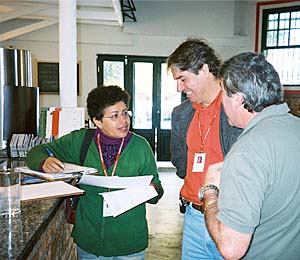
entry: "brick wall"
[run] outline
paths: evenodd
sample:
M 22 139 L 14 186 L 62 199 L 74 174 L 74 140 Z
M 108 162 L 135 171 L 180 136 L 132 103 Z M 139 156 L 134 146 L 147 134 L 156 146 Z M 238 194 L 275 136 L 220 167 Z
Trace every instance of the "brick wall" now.
M 64 210 L 64 205 L 62 202 L 61 204 L 51 221 L 44 231 L 35 245 L 27 259 L 38 260 L 76 260 L 77 256 L 75 246 L 71 237 L 72 225 L 67 224 Z
M 285 94 L 284 97 L 284 99 L 288 104 L 290 108 L 292 113 L 297 116 L 300 116 L 300 94 Z

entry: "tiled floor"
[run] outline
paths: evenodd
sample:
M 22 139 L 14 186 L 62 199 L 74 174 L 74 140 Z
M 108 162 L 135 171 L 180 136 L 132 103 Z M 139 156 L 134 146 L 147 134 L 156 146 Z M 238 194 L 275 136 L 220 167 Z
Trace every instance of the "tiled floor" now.
M 147 204 L 147 215 L 150 233 L 149 246 L 147 250 L 146 260 L 180 260 L 181 256 L 181 241 L 182 235 L 183 215 L 179 212 L 178 203 L 178 197 L 179 191 L 183 183 L 183 180 L 176 176 L 174 168 L 169 167 L 169 165 L 163 165 L 161 169 L 159 164 L 160 177 L 165 193 L 157 205 L 151 205 Z

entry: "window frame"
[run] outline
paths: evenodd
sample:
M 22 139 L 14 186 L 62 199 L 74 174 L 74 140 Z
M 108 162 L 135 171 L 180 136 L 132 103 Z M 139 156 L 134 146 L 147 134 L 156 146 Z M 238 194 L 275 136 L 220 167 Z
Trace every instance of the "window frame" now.
M 266 41 L 266 36 L 265 36 L 267 24 L 266 21 L 264 24 L 264 13 L 281 12 L 299 10 L 300 6 L 300 0 L 282 0 L 280 1 L 258 2 L 256 6 L 256 28 L 255 47 L 255 51 L 263 53 L 265 49 Z M 300 85 L 296 85 L 283 85 L 285 93 L 295 93 L 300 94 Z M 284 49 L 293 47 L 298 48 L 300 47 L 299 45 L 290 45 L 292 46 L 287 46 L 275 48 L 276 49 Z M 270 47 L 266 49 L 271 49 Z

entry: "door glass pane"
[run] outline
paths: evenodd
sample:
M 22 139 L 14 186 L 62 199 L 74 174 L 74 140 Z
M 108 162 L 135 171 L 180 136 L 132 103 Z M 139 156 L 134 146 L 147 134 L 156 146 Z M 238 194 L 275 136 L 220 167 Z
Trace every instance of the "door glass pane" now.
M 134 81 L 133 79 L 134 84 L 134 88 L 133 107 L 133 111 L 134 111 L 132 123 L 134 129 L 152 129 L 152 106 L 153 102 L 152 98 L 153 78 L 153 64 L 151 63 L 139 62 L 135 62 L 133 67 Z
M 181 102 L 181 93 L 177 91 L 176 81 L 173 79 L 172 74 L 170 71 L 168 74 L 166 63 L 162 63 L 164 64 L 161 64 L 161 118 L 160 123 L 161 129 L 171 129 L 171 113 L 174 107 L 180 104 Z
M 104 61 L 103 64 L 103 84 L 107 86 L 108 85 L 117 85 L 124 89 L 124 62 L 120 61 Z

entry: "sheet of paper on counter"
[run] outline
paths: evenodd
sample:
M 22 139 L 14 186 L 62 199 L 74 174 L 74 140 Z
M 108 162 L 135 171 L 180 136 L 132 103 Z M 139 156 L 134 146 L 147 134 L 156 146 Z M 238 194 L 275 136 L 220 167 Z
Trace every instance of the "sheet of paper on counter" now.
M 63 181 L 56 181 L 54 182 L 49 182 L 37 184 L 23 185 L 21 185 L 21 201 L 30 201 L 40 199 L 49 199 L 61 197 L 65 197 L 75 195 L 80 195 L 84 193 L 84 190 L 82 190 L 72 185 L 68 184 Z

